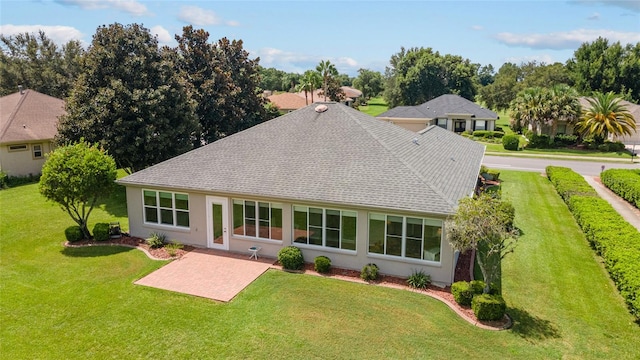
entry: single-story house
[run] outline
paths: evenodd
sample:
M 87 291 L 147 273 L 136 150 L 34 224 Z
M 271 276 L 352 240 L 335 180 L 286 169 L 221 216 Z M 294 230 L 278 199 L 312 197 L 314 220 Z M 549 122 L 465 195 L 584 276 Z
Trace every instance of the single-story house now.
M 484 108 L 458 95 L 450 94 L 446 94 L 435 98 L 420 105 L 412 106 L 399 106 L 391 109 L 377 116 L 377 118 L 397 125 L 411 131 L 417 132 L 431 125 L 435 125 L 454 132 L 459 133 L 466 131 L 485 130 L 495 130 L 495 126 L 496 120 L 500 117 L 494 112 Z
M 418 134 L 379 120 L 339 103 L 321 103 L 307 106 L 117 180 L 126 190 L 130 234 L 145 238 L 152 232 L 163 232 L 171 239 L 196 246 L 248 253 L 250 247 L 261 246 L 260 255 L 275 257 L 281 248 L 291 245 L 301 248 L 306 262 L 311 262 L 319 255 L 329 256 L 333 266 L 357 270 L 369 263 L 376 263 L 382 273 L 406 277 L 419 270 L 429 273 L 434 282 L 449 284 L 453 281 L 456 255 L 446 238 L 445 218 L 454 213 L 460 199 L 473 194 L 484 153 L 484 146 L 433 125 Z
M 325 102 L 325 96 L 321 95 L 324 91 L 321 89 L 316 89 L 312 92 L 307 92 L 306 97 L 304 92 L 271 94 L 265 97 L 271 102 L 283 113 L 284 113 L 299 109 L 312 103 Z M 349 106 L 358 98 L 362 96 L 362 92 L 354 88 L 346 86 L 341 87 L 346 97 L 342 103 Z
M 33 90 L 26 90 L 20 89 L 20 91 L 0 98 L 0 170 L 11 176 L 24 176 L 40 174 L 45 160 L 45 154 L 53 150 L 53 141 L 57 131 L 58 117 L 65 113 L 63 100 L 46 95 Z

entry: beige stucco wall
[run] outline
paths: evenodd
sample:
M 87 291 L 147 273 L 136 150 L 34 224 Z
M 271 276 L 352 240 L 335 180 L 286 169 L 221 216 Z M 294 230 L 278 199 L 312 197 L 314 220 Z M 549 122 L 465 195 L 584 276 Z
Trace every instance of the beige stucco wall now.
M 8 175 L 11 176 L 21 176 L 36 175 L 41 173 L 43 165 L 46 159 L 45 154 L 50 152 L 53 147 L 50 141 L 31 142 L 30 143 L 26 142 L 11 144 L 2 144 L 0 147 L 0 169 Z M 43 157 L 36 159 L 33 156 L 33 145 L 42 145 Z M 15 151 L 9 151 L 9 146 L 14 145 L 20 145 L 23 144 L 27 144 L 27 150 Z
M 232 229 L 232 198 L 239 199 L 274 202 L 282 204 L 283 240 L 279 241 L 233 236 L 230 230 L 229 251 L 249 254 L 248 248 L 252 246 L 261 246 L 260 255 L 276 258 L 278 252 L 281 248 L 292 244 L 292 211 L 293 203 L 276 199 L 240 196 L 236 197 L 227 195 L 189 192 L 190 229 L 178 229 L 166 226 L 143 224 L 143 211 L 142 188 L 128 186 L 126 191 L 130 235 L 147 238 L 151 232 L 163 232 L 171 239 L 187 244 L 199 247 L 207 247 L 206 195 L 226 197 L 229 214 L 226 225 L 226 229 Z M 437 263 L 377 254 L 368 254 L 368 222 L 369 212 L 387 213 L 376 209 L 357 209 L 319 203 L 297 202 L 294 205 L 314 206 L 325 208 L 356 211 L 358 215 L 357 220 L 357 235 L 356 251 L 343 250 L 296 243 L 295 246 L 301 248 L 306 262 L 313 262 L 316 256 L 323 255 L 330 257 L 333 266 L 359 271 L 365 264 L 373 262 L 379 266 L 381 273 L 395 276 L 408 277 L 414 271 L 423 271 L 431 275 L 432 281 L 441 283 L 450 284 L 453 280 L 454 266 L 454 251 L 445 239 L 444 230 L 441 243 L 441 262 Z M 437 217 L 416 213 L 388 212 L 392 214 L 433 218 Z M 155 190 L 163 189 L 145 188 Z

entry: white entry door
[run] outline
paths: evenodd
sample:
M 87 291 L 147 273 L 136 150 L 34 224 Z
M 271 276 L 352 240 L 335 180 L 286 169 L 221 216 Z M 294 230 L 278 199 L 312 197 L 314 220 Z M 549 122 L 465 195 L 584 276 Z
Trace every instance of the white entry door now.
M 219 197 L 207 196 L 206 200 L 207 206 L 207 247 L 228 250 L 229 248 L 229 235 L 227 227 L 228 225 L 228 199 Z

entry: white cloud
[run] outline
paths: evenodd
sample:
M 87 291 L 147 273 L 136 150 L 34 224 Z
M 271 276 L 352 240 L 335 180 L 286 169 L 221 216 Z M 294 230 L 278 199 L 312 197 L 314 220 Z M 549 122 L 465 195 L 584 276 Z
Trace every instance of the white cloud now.
M 611 30 L 601 30 L 580 29 L 566 32 L 558 32 L 543 34 L 519 34 L 504 32 L 494 36 L 500 42 L 506 45 L 532 48 L 537 49 L 553 49 L 557 50 L 564 49 L 575 49 L 585 42 L 591 42 L 600 37 L 606 38 L 611 42 L 619 42 L 623 44 L 640 42 L 640 32 L 622 32 Z
M 360 67 L 359 63 L 354 59 L 349 57 L 339 57 L 335 58 L 289 52 L 273 48 L 263 48 L 256 51 L 249 51 L 252 57 L 260 57 L 260 65 L 267 68 L 272 67 L 288 72 L 301 73 L 307 70 L 315 69 L 321 60 L 328 60 L 335 65 L 337 70 L 341 73 L 346 73 L 350 75 L 355 74 Z
M 470 27 L 472 28 L 471 29 L 476 31 L 480 31 L 484 29 L 484 27 L 479 25 L 474 25 Z
M 158 42 L 159 42 L 161 46 L 164 45 L 168 45 L 173 42 L 174 39 L 168 31 L 163 27 L 158 25 L 151 28 L 150 31 L 152 34 L 157 35 Z
M 538 55 L 529 56 L 513 57 L 508 57 L 504 59 L 505 64 L 507 62 L 513 63 L 518 65 L 522 63 L 527 63 L 533 61 L 537 62 L 539 64 L 552 64 L 556 62 L 550 55 L 546 54 L 542 54 Z
M 135 0 L 55 0 L 59 3 L 65 5 L 77 6 L 86 10 L 93 10 L 113 8 L 114 9 L 123 11 L 136 16 L 150 15 L 145 5 Z
M 84 35 L 78 30 L 72 27 L 66 26 L 27 25 L 17 25 L 8 24 L 4 25 L 0 25 L 0 34 L 7 36 L 20 34 L 21 33 L 30 33 L 37 34 L 40 30 L 44 31 L 47 37 L 50 38 L 55 44 L 62 45 L 72 40 L 80 40 L 80 42 Z M 87 45 L 83 43 L 83 45 Z
M 598 20 L 600 19 L 600 15 L 597 11 L 590 16 L 586 18 L 589 20 Z
M 180 11 L 178 15 L 178 19 L 187 23 L 199 26 L 214 25 L 225 25 L 234 27 L 240 25 L 239 22 L 231 20 L 231 21 L 224 20 L 213 11 L 204 9 L 196 6 L 183 6 Z

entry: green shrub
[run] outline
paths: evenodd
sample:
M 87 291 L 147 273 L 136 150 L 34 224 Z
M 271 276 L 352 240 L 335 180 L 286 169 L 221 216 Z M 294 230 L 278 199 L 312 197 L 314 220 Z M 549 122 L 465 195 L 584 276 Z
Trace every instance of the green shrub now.
M 177 240 L 172 240 L 171 242 L 165 245 L 165 248 L 170 257 L 175 257 L 177 254 L 177 250 L 183 249 L 184 245 L 179 242 L 175 241 Z
M 328 257 L 324 256 L 319 256 L 314 259 L 314 270 L 320 273 L 325 273 L 329 272 L 331 265 L 331 261 Z
M 110 239 L 110 235 L 109 231 L 110 227 L 108 223 L 96 223 L 93 229 L 93 234 L 94 240 L 99 241 L 106 241 Z
M 485 286 L 485 282 L 481 280 L 472 280 L 469 284 L 470 291 L 475 295 L 480 294 L 482 294 Z
M 519 148 L 519 141 L 520 137 L 519 136 L 514 134 L 509 134 L 511 135 L 506 135 L 502 138 L 502 142 L 504 150 L 517 151 Z
M 596 192 L 586 181 L 584 177 L 565 167 L 547 166 L 546 171 L 547 176 L 556 189 L 556 190 L 566 203 L 570 197 L 574 195 L 597 196 Z
M 527 145 L 527 148 L 540 149 L 544 149 L 551 148 L 553 147 L 553 143 L 551 141 L 549 136 L 545 134 L 538 135 L 536 134 L 532 134 Z
M 500 295 L 480 294 L 481 295 L 474 296 L 472 300 L 472 308 L 478 320 L 499 320 L 503 318 L 506 310 L 506 303 Z
M 561 147 L 572 146 L 577 144 L 578 137 L 575 135 L 569 135 L 561 134 L 555 136 L 554 141 L 556 147 Z
M 491 139 L 492 138 L 500 138 L 504 136 L 504 133 L 499 131 L 479 130 L 477 130 L 473 132 L 473 136 L 475 137 Z
M 7 177 L 8 177 L 6 173 L 0 170 L 0 189 L 3 189 L 7 187 L 8 186 L 7 181 Z
M 622 169 L 610 169 L 601 173 L 600 177 L 604 185 L 618 195 L 636 207 L 640 209 L 640 173 L 638 170 Z
M 149 238 L 146 239 L 146 243 L 152 248 L 160 248 L 164 246 L 166 241 L 166 234 L 153 232 L 154 233 L 151 233 Z
M 547 167 L 547 174 L 559 193 L 567 204 L 574 217 L 592 246 L 603 259 L 608 272 L 633 315 L 640 321 L 640 263 L 640 232 L 634 227 L 624 220 L 620 214 L 606 201 L 597 196 L 594 191 L 586 194 L 569 190 L 572 186 L 581 186 L 576 179 L 578 177 L 584 181 L 583 177 L 565 168 L 555 168 Z
M 286 246 L 279 251 L 277 256 L 280 263 L 284 269 L 289 270 L 299 270 L 303 268 L 304 264 L 304 259 L 302 253 L 300 249 L 294 246 Z
M 422 271 L 414 271 L 411 276 L 407 279 L 407 284 L 411 287 L 418 289 L 426 289 L 431 282 L 431 278 L 429 274 L 427 274 Z
M 606 152 L 621 152 L 625 150 L 625 146 L 622 142 L 618 141 L 617 142 L 605 141 L 605 142 L 597 147 L 599 151 Z
M 453 296 L 455 301 L 460 305 L 467 306 L 471 305 L 472 297 L 473 299 L 474 294 L 470 286 L 470 283 L 465 281 L 461 281 L 451 284 L 451 292 Z
M 368 281 L 372 281 L 377 279 L 379 274 L 379 269 L 377 265 L 373 263 L 369 263 L 362 268 L 360 276 L 363 280 Z
M 83 240 L 83 235 L 81 230 L 79 226 L 75 225 L 76 226 L 71 226 L 65 229 L 65 236 L 67 241 L 70 242 L 76 242 L 82 240 Z

